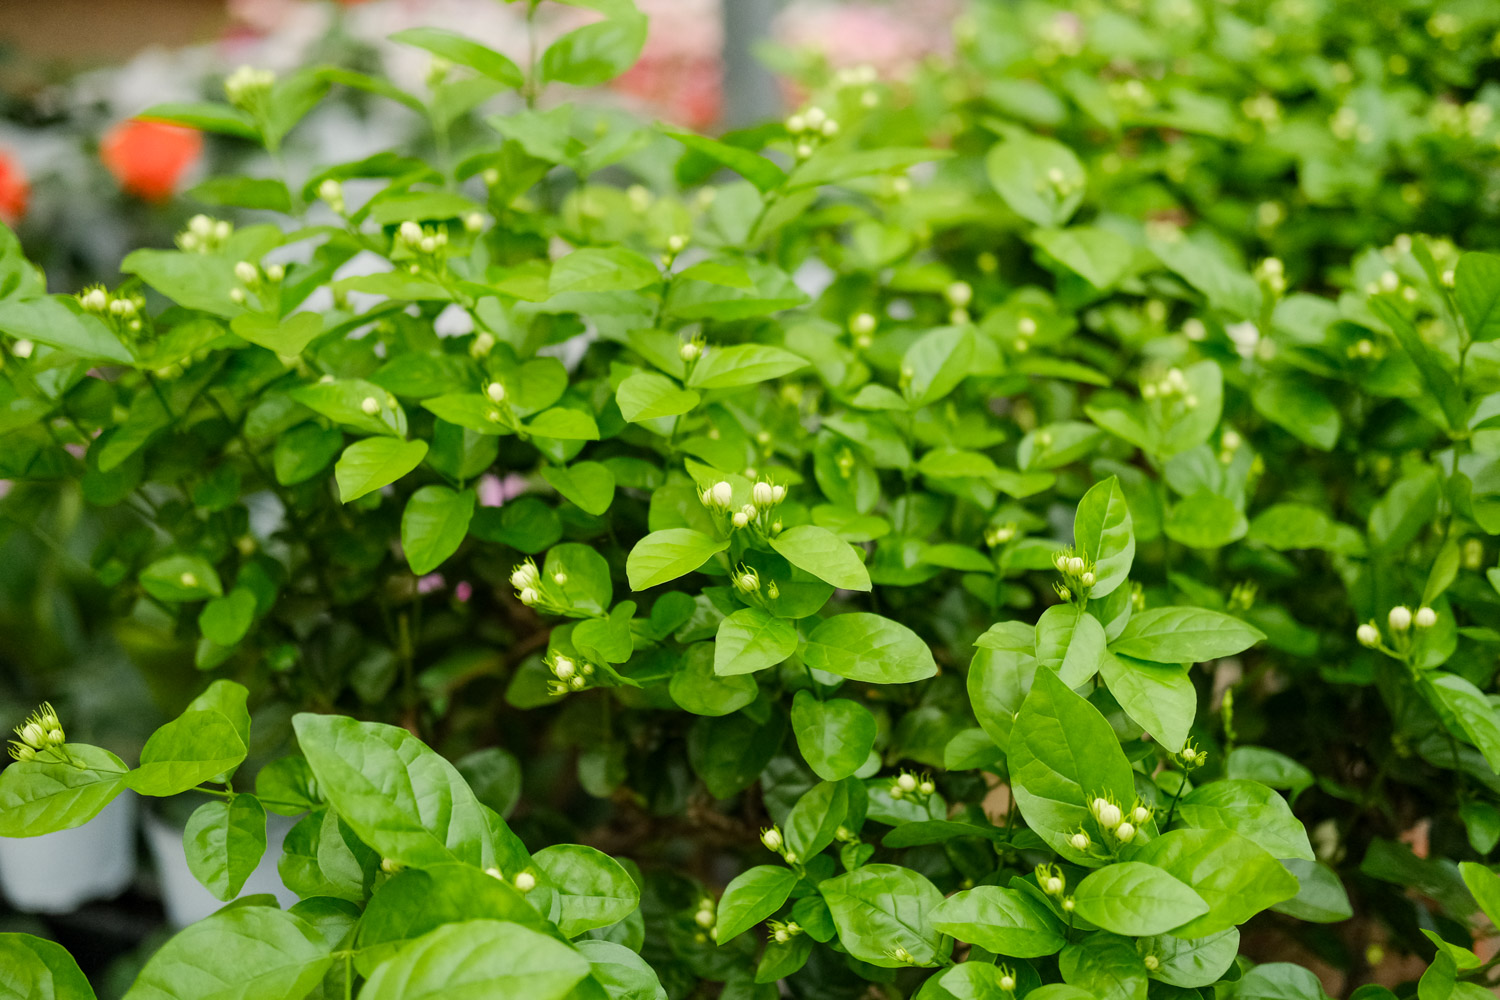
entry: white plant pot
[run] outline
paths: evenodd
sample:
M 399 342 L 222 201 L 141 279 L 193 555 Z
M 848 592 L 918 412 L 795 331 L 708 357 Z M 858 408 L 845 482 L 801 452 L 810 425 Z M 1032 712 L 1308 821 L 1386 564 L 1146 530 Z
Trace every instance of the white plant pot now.
M 148 813 L 144 822 L 147 838 L 157 869 L 161 894 L 169 924 L 175 928 L 185 927 L 209 916 L 227 904 L 210 893 L 196 878 L 188 867 L 183 844 L 183 829 Z M 267 813 L 267 849 L 258 866 L 246 881 L 239 896 L 273 894 L 284 909 L 296 903 L 300 897 L 283 886 L 278 871 L 278 864 L 283 852 L 283 839 L 294 824 L 295 819 Z
M 85 825 L 32 838 L 0 839 L 0 890 L 12 907 L 25 912 L 51 914 L 67 913 L 92 900 L 115 897 L 126 889 L 134 879 L 137 865 L 136 834 L 137 799 L 134 792 L 125 791 Z

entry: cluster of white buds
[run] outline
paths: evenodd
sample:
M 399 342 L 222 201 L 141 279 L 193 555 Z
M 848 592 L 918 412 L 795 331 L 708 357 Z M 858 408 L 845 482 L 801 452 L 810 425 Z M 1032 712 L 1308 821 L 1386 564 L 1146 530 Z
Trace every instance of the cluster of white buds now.
M 879 93 L 873 86 L 879 78 L 876 68 L 868 64 L 843 68 L 834 73 L 833 83 L 838 88 L 864 88 L 858 97 L 862 107 L 872 109 L 879 105 L 880 99 Z
M 710 931 L 714 926 L 716 922 L 715 901 L 711 898 L 706 896 L 699 900 L 698 906 L 693 918 L 695 924 L 706 931 Z
M 973 299 L 973 289 L 969 283 L 959 280 L 951 283 L 944 289 L 944 296 L 950 307 L 949 322 L 953 325 L 964 325 L 970 321 L 970 316 L 967 308 Z
M 873 335 L 878 325 L 877 317 L 871 312 L 860 312 L 850 318 L 849 327 L 855 346 L 862 350 L 870 347 L 873 341 Z
M 923 801 L 935 793 L 936 787 L 930 776 L 925 774 L 920 777 L 908 771 L 903 771 L 892 781 L 889 791 L 891 798 L 898 800 L 909 798 L 919 801 Z
M 1202 767 L 1207 763 L 1208 753 L 1189 743 L 1179 753 L 1174 755 L 1184 770 L 1191 771 Z
M 448 246 L 448 233 L 443 227 L 425 227 L 414 221 L 409 220 L 400 224 L 397 231 L 397 240 L 412 252 L 432 257 Z M 416 265 L 411 265 L 414 271 L 418 269 Z
M 673 234 L 666 239 L 666 251 L 660 257 L 662 267 L 671 268 L 677 257 L 689 245 L 690 237 L 683 234 Z
M 764 847 L 780 856 L 789 864 L 798 864 L 798 858 L 795 852 L 788 850 L 780 830 L 775 826 L 762 830 L 760 840 Z
M 588 686 L 595 671 L 594 666 L 586 660 L 576 660 L 563 654 L 554 652 L 545 662 L 554 677 L 546 683 L 549 693 L 556 696 L 583 690 Z
M 230 104 L 244 110 L 255 111 L 276 83 L 276 74 L 271 70 L 242 65 L 227 77 L 224 84 L 224 92 Z
M 176 236 L 175 241 L 178 247 L 185 252 L 209 253 L 218 249 L 229 239 L 233 232 L 233 225 L 225 220 L 216 220 L 204 214 L 197 214 L 190 219 L 185 229 Z
M 1284 265 L 1280 258 L 1272 256 L 1262 259 L 1254 270 L 1254 278 L 1274 295 L 1278 296 L 1285 292 L 1287 286 Z
M 520 892 L 527 893 L 536 887 L 536 879 L 534 875 L 525 871 L 520 871 L 510 883 Z M 485 874 L 500 881 L 506 881 L 506 877 L 503 871 L 497 867 L 485 868 Z
M 779 944 L 786 944 L 795 937 L 803 933 L 803 928 L 795 921 L 786 921 L 768 920 L 767 923 L 772 941 Z
M 144 296 L 116 294 L 111 293 L 101 285 L 95 285 L 78 294 L 77 298 L 81 306 L 85 311 L 99 315 L 121 327 L 133 332 L 139 331 L 142 327 L 140 315 L 145 305 Z
M 1055 566 L 1064 579 L 1062 585 L 1053 587 L 1062 601 L 1071 601 L 1074 595 L 1087 599 L 1089 590 L 1096 584 L 1096 568 L 1094 562 L 1076 553 L 1072 547 L 1067 547 L 1054 554 L 1053 561 Z
M 1014 539 L 1018 532 L 1018 525 L 1014 522 L 1008 522 L 1001 525 L 992 525 L 984 530 L 984 543 L 990 548 L 995 548 L 1008 543 Z
M 510 581 L 516 592 L 517 599 L 527 607 L 547 606 L 551 603 L 544 594 L 545 588 L 539 571 L 532 559 L 528 559 L 513 568 Z
M 324 201 L 336 214 L 343 215 L 346 210 L 343 187 L 342 183 L 338 179 L 329 178 L 322 181 L 317 188 L 317 194 L 320 200 Z
M 18 739 L 10 742 L 9 751 L 12 757 L 18 761 L 28 761 L 36 759 L 40 755 L 51 755 L 52 759 L 71 760 L 65 748 L 66 739 L 56 712 L 49 703 L 44 703 L 21 725 L 13 729 Z
M 234 273 L 241 286 L 230 290 L 230 298 L 237 304 L 243 305 L 247 301 L 249 292 L 273 291 L 265 286 L 276 286 L 285 279 L 285 266 L 278 264 L 267 265 L 264 269 L 248 261 L 239 261 L 234 266 Z
M 1047 896 L 1060 897 L 1066 893 L 1066 881 L 1061 868 L 1054 864 L 1039 864 L 1035 870 L 1037 885 Z
M 1142 383 L 1141 390 L 1142 397 L 1149 401 L 1161 400 L 1164 404 L 1179 398 L 1184 407 L 1189 410 L 1196 408 L 1199 401 L 1195 394 L 1189 391 L 1189 386 L 1181 369 L 1174 367 L 1169 369 L 1165 376 L 1158 381 L 1146 381 Z
M 1410 653 L 1414 638 L 1411 631 L 1414 627 L 1419 630 L 1429 629 L 1436 625 L 1438 620 L 1437 612 L 1429 606 L 1421 606 L 1414 612 L 1406 605 L 1398 605 L 1388 610 L 1387 623 L 1392 635 L 1392 648 L 1385 644 L 1379 626 L 1373 620 L 1360 624 L 1356 631 L 1356 638 L 1361 645 L 1378 650 L 1397 659 L 1403 659 Z
M 810 157 L 817 147 L 818 143 L 836 136 L 841 128 L 838 121 L 829 116 L 821 107 L 811 106 L 800 112 L 795 113 L 786 120 L 785 127 L 794 139 L 796 156 L 800 160 Z
M 1096 797 L 1090 804 L 1090 812 L 1107 838 L 1111 838 L 1120 844 L 1131 843 L 1143 827 L 1152 819 L 1153 811 L 1138 800 L 1128 812 L 1108 797 Z

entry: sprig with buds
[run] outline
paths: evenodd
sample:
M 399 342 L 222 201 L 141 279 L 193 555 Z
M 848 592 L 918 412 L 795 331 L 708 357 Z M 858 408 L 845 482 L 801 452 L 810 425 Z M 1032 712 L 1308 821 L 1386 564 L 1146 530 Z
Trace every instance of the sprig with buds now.
M 449 239 L 447 229 L 440 226 L 436 227 L 424 226 L 412 219 L 401 223 L 396 232 L 393 248 L 393 260 L 403 257 L 414 258 L 408 266 L 410 273 L 416 274 L 425 269 L 440 271 L 446 256 Z
M 517 873 L 510 883 L 521 893 L 528 893 L 536 887 L 536 876 L 526 870 Z M 502 870 L 496 867 L 485 868 L 485 874 L 502 882 L 507 881 L 505 874 Z
M 973 299 L 973 289 L 966 281 L 954 281 L 947 286 L 944 291 L 944 296 L 950 307 L 949 322 L 953 325 L 964 325 L 970 322 L 970 315 L 967 308 Z
M 1090 591 L 1097 581 L 1094 562 L 1077 553 L 1071 546 L 1056 552 L 1053 558 L 1054 565 L 1063 578 L 1062 582 L 1053 587 L 1061 600 L 1069 603 L 1076 598 L 1081 602 L 1087 600 Z
M 246 305 L 251 295 L 255 296 L 263 311 L 279 312 L 280 286 L 285 277 L 285 268 L 279 264 L 273 264 L 263 268 L 248 261 L 239 261 L 234 266 L 234 273 L 239 284 L 230 291 L 230 298 L 236 305 Z
M 276 82 L 276 74 L 271 70 L 242 65 L 232 72 L 224 82 L 225 96 L 231 105 L 258 118 L 265 113 L 270 93 Z
M 1144 381 L 1141 386 L 1141 397 L 1158 410 L 1161 417 L 1168 418 L 1183 412 L 1194 410 L 1199 404 L 1198 397 L 1192 392 L 1181 369 L 1173 367 L 1158 381 Z
M 591 685 L 595 670 L 595 666 L 585 659 L 576 659 L 554 651 L 545 662 L 554 677 L 546 682 L 549 694 L 558 697 L 587 689 Z
M 85 311 L 94 314 L 111 326 L 119 333 L 131 339 L 142 330 L 142 314 L 147 300 L 141 295 L 111 292 L 102 285 L 93 285 L 77 295 L 78 302 Z
M 785 944 L 789 942 L 795 937 L 804 933 L 803 928 L 795 921 L 787 921 L 769 920 L 766 922 L 769 930 L 771 940 L 779 944 Z
M 219 250 L 232 236 L 234 228 L 231 222 L 224 220 L 217 220 L 203 214 L 198 214 L 190 218 L 186 227 L 174 237 L 176 245 L 184 252 L 208 254 Z
M 1356 638 L 1361 645 L 1378 651 L 1405 664 L 1409 670 L 1415 670 L 1414 655 L 1420 646 L 1425 632 L 1438 623 L 1438 613 L 1430 606 L 1421 606 L 1414 612 L 1406 605 L 1398 605 L 1391 608 L 1387 614 L 1388 640 L 1374 619 L 1361 624 L 1356 631 Z
M 540 573 L 533 560 L 528 559 L 513 568 L 510 581 L 516 592 L 517 599 L 526 606 L 548 613 L 563 615 L 572 613 L 571 605 L 554 589 L 564 586 L 569 578 L 564 567 L 558 566 L 549 574 Z
M 839 122 L 831 117 L 819 106 L 809 106 L 803 110 L 793 114 L 786 119 L 785 126 L 795 143 L 794 149 L 797 160 L 804 160 L 810 157 L 822 143 L 835 137 L 839 132 L 841 127 Z
M 9 752 L 15 760 L 23 762 L 37 760 L 77 764 L 66 749 L 66 738 L 58 716 L 50 703 L 43 703 L 22 725 L 15 727 L 16 740 L 10 741 Z
M 919 776 L 909 771 L 902 771 L 892 782 L 889 791 L 890 797 L 897 800 L 908 799 L 923 802 L 936 792 L 935 785 L 930 775 L 926 774 Z
M 799 865 L 800 860 L 795 853 L 787 848 L 783 837 L 778 828 L 775 826 L 762 830 L 760 839 L 763 846 L 782 857 L 785 862 L 790 865 Z
M 734 488 L 729 482 L 721 480 L 704 489 L 699 495 L 700 502 L 711 512 L 725 519 L 730 530 L 750 530 L 764 538 L 775 537 L 781 530 L 781 522 L 774 518 L 773 509 L 786 499 L 786 487 L 764 480 L 754 483 L 751 489 L 751 502 L 735 506 L 734 501 Z

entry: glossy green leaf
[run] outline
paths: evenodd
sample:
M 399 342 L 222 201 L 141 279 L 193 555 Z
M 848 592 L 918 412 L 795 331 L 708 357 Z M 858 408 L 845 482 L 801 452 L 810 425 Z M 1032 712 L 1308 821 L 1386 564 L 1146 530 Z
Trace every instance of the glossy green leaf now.
M 806 689 L 796 692 L 791 711 L 791 720 L 798 746 L 809 767 L 824 781 L 839 781 L 855 773 L 865 764 L 873 747 L 878 731 L 876 719 L 862 704 L 846 699 L 832 699 L 823 702 Z
M 809 635 L 801 657 L 807 666 L 853 680 L 877 683 L 908 683 L 930 677 L 937 672 L 930 648 L 910 629 L 882 616 L 861 612 L 853 612 L 824 619 Z
M 716 637 L 714 657 L 714 672 L 722 676 L 752 673 L 778 664 L 795 652 L 798 644 L 797 630 L 790 622 L 780 619 L 757 606 L 733 612 L 720 623 Z
M 334 467 L 341 501 L 347 503 L 390 484 L 416 469 L 428 452 L 428 443 L 420 440 L 406 441 L 391 437 L 374 437 L 355 442 L 346 448 Z
M 412 572 L 420 576 L 431 572 L 456 552 L 466 536 L 476 503 L 475 492 L 469 489 L 457 491 L 445 486 L 429 485 L 416 490 L 408 500 L 402 516 L 400 533 L 402 548 Z

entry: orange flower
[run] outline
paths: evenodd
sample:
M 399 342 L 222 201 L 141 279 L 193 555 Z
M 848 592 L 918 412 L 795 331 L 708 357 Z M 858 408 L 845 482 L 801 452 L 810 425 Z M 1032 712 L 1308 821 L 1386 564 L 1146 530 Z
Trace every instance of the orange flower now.
M 29 187 L 26 178 L 19 165 L 4 151 L 0 149 L 0 221 L 13 226 L 25 213 L 28 199 Z
M 173 194 L 182 175 L 200 157 L 203 143 L 201 133 L 192 129 L 141 120 L 129 120 L 116 125 L 101 141 L 101 159 L 124 191 L 148 201 L 163 202 Z

